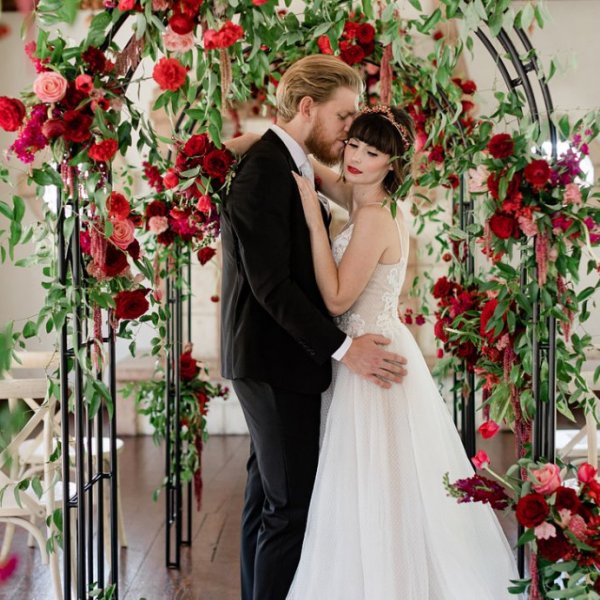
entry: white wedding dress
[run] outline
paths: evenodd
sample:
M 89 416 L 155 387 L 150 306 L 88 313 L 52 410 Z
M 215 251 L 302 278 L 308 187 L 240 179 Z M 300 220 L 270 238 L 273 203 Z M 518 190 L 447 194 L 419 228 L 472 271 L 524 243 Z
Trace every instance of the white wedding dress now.
M 449 471 L 451 481 L 474 474 L 454 425 L 413 336 L 397 316 L 398 299 L 406 271 L 406 255 L 396 264 L 379 264 L 362 294 L 348 311 L 336 319 L 336 324 L 352 338 L 367 333 L 379 333 L 393 340 L 386 348 L 407 358 L 407 377 L 387 391 L 357 376 L 335 361 L 332 384 L 323 397 L 322 445 L 300 562 L 287 599 L 292 600 L 504 600 L 516 598 L 508 593 L 509 580 L 518 578 L 513 554 L 493 511 L 487 504 L 461 504 L 446 495 L 441 478 Z M 352 223 L 333 242 L 333 254 L 338 265 L 351 238 Z M 408 248 L 408 234 L 401 235 L 403 248 Z

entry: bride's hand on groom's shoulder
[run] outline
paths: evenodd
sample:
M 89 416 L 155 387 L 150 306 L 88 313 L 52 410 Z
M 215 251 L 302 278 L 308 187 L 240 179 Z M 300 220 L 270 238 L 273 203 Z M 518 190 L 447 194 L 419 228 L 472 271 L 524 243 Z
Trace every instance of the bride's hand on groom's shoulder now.
M 385 350 L 383 346 L 389 344 L 390 340 L 380 335 L 366 334 L 354 339 L 342 361 L 348 368 L 380 387 L 388 389 L 394 383 L 401 383 L 407 372 L 405 366 L 407 362 L 405 357 Z

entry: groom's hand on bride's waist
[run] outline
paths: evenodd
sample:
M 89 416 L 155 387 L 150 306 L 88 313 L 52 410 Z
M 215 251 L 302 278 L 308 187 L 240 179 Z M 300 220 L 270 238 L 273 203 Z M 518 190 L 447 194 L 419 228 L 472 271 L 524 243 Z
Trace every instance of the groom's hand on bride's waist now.
M 354 372 L 382 388 L 390 388 L 393 383 L 400 383 L 403 379 L 407 372 L 405 366 L 407 362 L 405 357 L 386 351 L 383 347 L 390 343 L 389 339 L 380 335 L 366 334 L 352 340 L 350 347 L 342 359 L 341 362 Z

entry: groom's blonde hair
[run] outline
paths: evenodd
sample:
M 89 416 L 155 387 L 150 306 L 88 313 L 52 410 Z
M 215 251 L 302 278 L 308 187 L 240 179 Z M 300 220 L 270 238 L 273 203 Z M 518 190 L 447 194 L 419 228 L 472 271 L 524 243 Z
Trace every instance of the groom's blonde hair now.
M 347 87 L 361 95 L 364 90 L 364 83 L 358 72 L 338 58 L 330 55 L 310 55 L 299 60 L 286 70 L 279 83 L 276 94 L 278 118 L 285 122 L 292 120 L 298 111 L 298 106 L 302 98 L 307 96 L 312 98 L 316 103 L 323 103 L 329 100 L 338 88 Z

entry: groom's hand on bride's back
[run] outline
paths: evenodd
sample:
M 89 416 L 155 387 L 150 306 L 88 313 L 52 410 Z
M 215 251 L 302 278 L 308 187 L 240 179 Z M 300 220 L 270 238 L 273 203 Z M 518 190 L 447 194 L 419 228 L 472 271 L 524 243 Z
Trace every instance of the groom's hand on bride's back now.
M 353 339 L 349 349 L 341 360 L 348 368 L 375 384 L 383 388 L 390 388 L 393 383 L 400 383 L 403 379 L 407 372 L 405 366 L 407 362 L 405 357 L 385 350 L 384 346 L 390 343 L 389 339 L 380 335 L 366 334 Z

